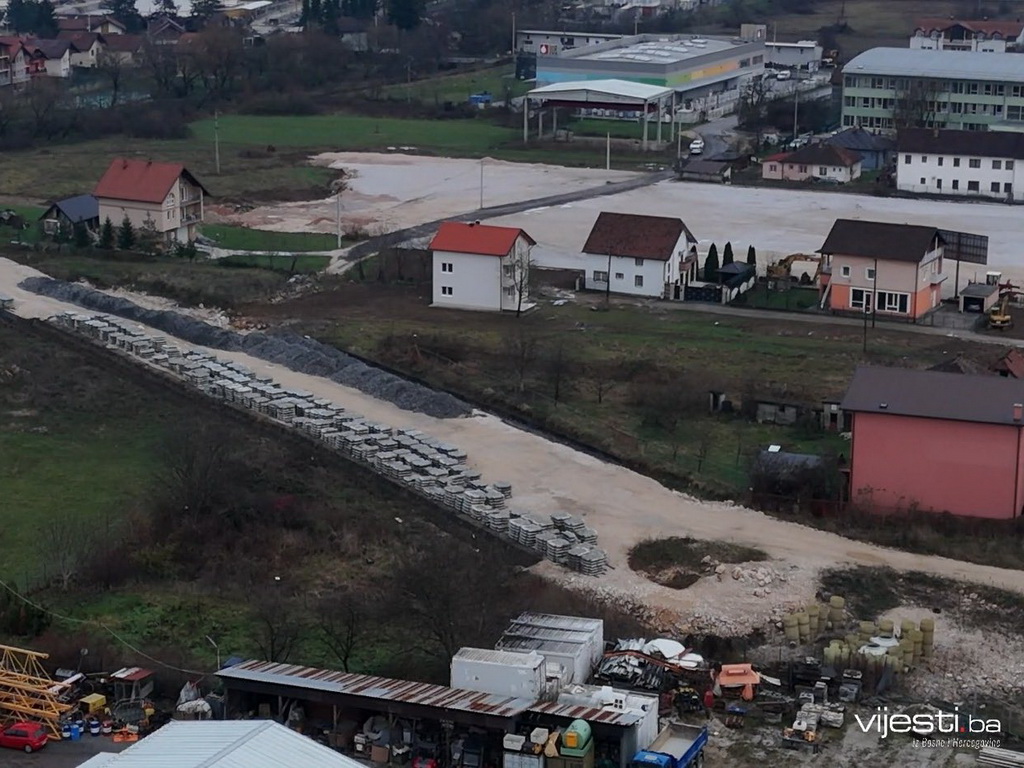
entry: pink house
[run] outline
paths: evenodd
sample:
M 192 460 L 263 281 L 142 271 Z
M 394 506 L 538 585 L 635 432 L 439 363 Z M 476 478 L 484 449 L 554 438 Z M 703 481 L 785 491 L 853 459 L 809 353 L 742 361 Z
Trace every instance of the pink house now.
M 1013 519 L 1024 513 L 1024 382 L 1010 378 L 881 367 L 862 367 L 857 369 L 840 407 L 852 416 L 852 439 L 850 465 L 849 498 L 852 503 L 882 511 L 915 509 L 991 519 Z
M 800 181 L 822 181 L 834 183 L 848 183 L 860 177 L 862 168 L 862 158 L 860 154 L 851 150 L 822 143 L 808 145 L 794 152 L 777 154 L 766 158 L 762 161 L 762 178 L 769 180 Z

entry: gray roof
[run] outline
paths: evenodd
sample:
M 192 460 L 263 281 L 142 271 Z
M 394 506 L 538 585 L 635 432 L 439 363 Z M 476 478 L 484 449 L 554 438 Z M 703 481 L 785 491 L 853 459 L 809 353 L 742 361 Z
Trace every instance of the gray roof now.
M 46 218 L 52 208 L 57 207 L 73 224 L 85 222 L 98 218 L 99 214 L 97 197 L 91 195 L 80 195 L 52 202 L 49 207 L 40 218 Z
M 941 130 L 913 128 L 899 130 L 897 139 L 899 151 L 927 154 L 944 154 L 979 157 L 1024 159 L 1024 133 L 993 130 L 987 131 Z
M 1013 421 L 1014 404 L 1024 403 L 1024 381 L 996 376 L 975 375 L 929 371 L 890 367 L 858 367 L 840 406 L 845 410 L 855 412 L 885 413 L 906 416 L 994 424 L 1024 426 L 1024 421 Z
M 999 289 L 999 285 L 984 283 L 971 283 L 960 290 L 961 295 L 969 297 L 977 297 L 984 298 L 990 296 Z
M 920 262 L 931 249 L 937 237 L 944 242 L 939 230 L 934 227 L 847 219 L 836 219 L 825 242 L 818 252 L 827 255 L 842 255 L 912 262 Z
M 859 127 L 852 127 L 842 131 L 826 140 L 827 144 L 861 152 L 869 152 L 888 151 L 895 148 L 895 141 L 888 137 L 876 134 Z
M 898 77 L 923 77 L 959 80 L 974 80 L 1008 82 L 1024 82 L 1024 65 L 1017 54 L 1006 55 L 981 52 L 956 52 L 902 48 L 882 48 L 869 49 L 853 58 L 843 69 L 845 75 L 880 75 Z
M 84 763 L 89 768 L 310 768 L 362 768 L 362 764 L 273 721 L 259 720 L 232 720 L 228 721 L 172 721 L 121 753 L 100 753 Z

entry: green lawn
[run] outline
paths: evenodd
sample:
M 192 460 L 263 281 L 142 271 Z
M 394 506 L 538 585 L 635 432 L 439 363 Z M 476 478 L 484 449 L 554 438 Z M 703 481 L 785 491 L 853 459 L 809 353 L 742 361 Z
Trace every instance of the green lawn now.
M 381 118 L 344 114 L 294 117 L 231 115 L 220 117 L 220 134 L 222 146 L 318 147 L 329 150 L 358 150 L 383 149 L 392 146 L 415 146 L 419 148 L 443 149 L 471 153 L 482 153 L 516 137 L 517 131 L 497 126 L 483 119 L 463 119 L 441 120 Z M 213 119 L 196 122 L 192 126 L 196 142 L 213 142 Z
M 812 288 L 793 287 L 788 290 L 769 290 L 766 282 L 760 282 L 754 289 L 745 294 L 735 304 L 752 308 L 763 308 L 794 311 L 805 310 L 816 306 L 819 299 L 818 289 Z
M 218 247 L 231 250 L 273 251 L 290 252 L 328 251 L 338 248 L 336 235 L 326 233 L 276 232 L 229 225 L 204 224 L 201 228 L 202 234 L 216 242 Z
M 445 75 L 386 87 L 383 91 L 384 95 L 397 99 L 409 99 L 429 104 L 441 104 L 445 102 L 462 103 L 467 102 L 470 95 L 482 92 L 489 92 L 496 101 L 505 99 L 506 90 L 510 90 L 513 98 L 522 96 L 533 87 L 532 83 L 514 79 L 514 68 L 510 66 L 501 66 L 476 71 Z
M 330 263 L 330 257 L 316 254 L 233 254 L 214 262 L 218 267 L 229 268 L 236 267 L 266 269 L 276 271 L 286 271 L 291 274 L 310 274 L 324 271 Z

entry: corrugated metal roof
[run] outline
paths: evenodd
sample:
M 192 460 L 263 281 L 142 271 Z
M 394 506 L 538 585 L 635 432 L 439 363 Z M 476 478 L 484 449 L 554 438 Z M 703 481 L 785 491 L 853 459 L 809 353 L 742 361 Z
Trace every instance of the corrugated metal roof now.
M 525 711 L 533 704 L 532 700 L 483 693 L 418 682 L 401 680 L 262 661 L 247 661 L 238 665 L 221 670 L 216 674 L 222 678 L 287 686 L 380 700 L 401 702 L 437 708 L 503 717 L 513 717 Z
M 953 55 L 949 51 L 881 47 L 868 50 L 853 58 L 843 69 L 844 75 L 881 75 L 897 77 L 923 77 L 940 79 L 1024 82 L 1024 68 L 1015 56 L 994 55 L 986 52 L 958 51 Z
M 275 722 L 254 720 L 250 721 L 173 721 L 119 754 L 109 755 L 110 760 L 93 764 L 91 760 L 85 764 L 88 768 L 311 768 L 363 768 L 361 764 Z
M 454 658 L 480 662 L 485 662 L 510 666 L 518 666 L 531 669 L 539 667 L 543 662 L 543 656 L 536 653 L 505 650 L 495 650 L 472 648 L 462 648 L 456 653 Z
M 527 96 L 536 100 L 549 99 L 572 100 L 581 102 L 598 100 L 602 97 L 612 97 L 633 100 L 638 102 L 663 98 L 672 94 L 673 89 L 616 79 L 563 82 L 532 89 Z
M 78 768 L 107 768 L 111 765 L 111 761 L 119 756 L 115 753 L 100 753 L 95 755 L 79 765 Z
M 623 711 L 574 703 L 561 703 L 557 701 L 544 703 L 530 708 L 530 712 L 559 717 L 574 719 L 582 719 L 591 723 L 601 723 L 625 727 L 634 725 L 643 719 L 643 714 L 631 710 Z
M 547 627 L 589 632 L 596 628 L 603 629 L 603 619 L 569 616 L 545 613 L 523 612 L 513 622 L 520 623 L 541 627 Z

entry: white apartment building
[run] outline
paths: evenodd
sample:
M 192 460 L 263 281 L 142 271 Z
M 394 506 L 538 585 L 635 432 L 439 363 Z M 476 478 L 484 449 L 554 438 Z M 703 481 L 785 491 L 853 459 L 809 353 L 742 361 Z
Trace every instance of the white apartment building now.
M 521 311 L 530 308 L 529 285 L 530 253 L 535 242 L 523 229 L 485 225 L 478 223 L 444 222 L 429 245 L 432 252 L 432 306 L 487 311 Z
M 897 187 L 900 191 L 922 194 L 983 197 L 1003 201 L 1024 202 L 1024 133 L 996 131 L 977 132 L 971 131 L 920 129 L 906 129 L 898 134 Z
M 909 47 L 915 49 L 949 51 L 966 51 L 1004 53 L 1024 45 L 1024 24 L 1020 21 L 958 20 L 929 18 L 919 20 L 911 37 Z
M 680 218 L 601 212 L 598 217 L 582 250 L 585 258 L 584 288 L 591 290 L 638 296 L 673 298 L 681 279 L 681 265 L 697 241 Z

